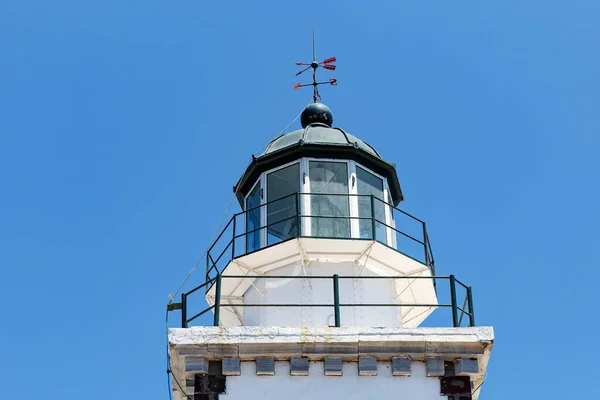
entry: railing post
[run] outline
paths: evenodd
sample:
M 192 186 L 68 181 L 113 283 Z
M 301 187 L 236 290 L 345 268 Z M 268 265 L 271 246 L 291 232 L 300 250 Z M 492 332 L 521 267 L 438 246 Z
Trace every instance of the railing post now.
M 340 311 L 339 290 L 339 278 L 338 274 L 334 274 L 333 277 L 334 302 L 334 309 L 335 327 L 339 327 L 341 326 L 340 319 Z
M 209 276 L 209 260 L 210 254 L 211 253 L 207 252 L 206 257 L 206 280 L 204 281 L 208 281 L 210 279 Z
M 213 325 L 215 326 L 219 326 L 220 314 L 221 281 L 221 275 L 219 272 L 216 277 L 215 298 L 214 320 Z
M 232 260 L 236 259 L 235 258 L 235 250 L 236 232 L 236 216 L 234 213 L 233 220 L 233 228 L 232 247 Z
M 450 274 L 449 279 L 450 282 L 451 300 L 452 316 L 453 320 L 453 324 L 454 328 L 459 326 L 456 294 L 456 289 L 455 276 Z
M 375 195 L 371 194 L 371 208 L 372 228 L 372 238 L 375 242 L 376 238 L 376 228 L 375 209 L 374 196 Z
M 426 226 L 425 222 L 422 222 L 423 236 L 424 249 L 425 263 L 428 267 L 430 267 L 429 256 L 428 247 L 427 249 L 428 243 L 428 239 L 426 231 Z
M 302 236 L 301 231 L 301 224 L 300 213 L 301 215 L 300 208 L 300 193 L 296 191 L 296 217 L 297 229 L 297 233 L 296 237 L 300 237 Z
M 475 322 L 474 311 L 473 305 L 472 290 L 471 286 L 467 286 L 467 293 L 469 312 L 469 326 L 473 327 L 475 326 Z
M 188 328 L 187 315 L 187 297 L 186 293 L 182 293 L 181 296 L 181 324 L 182 328 Z

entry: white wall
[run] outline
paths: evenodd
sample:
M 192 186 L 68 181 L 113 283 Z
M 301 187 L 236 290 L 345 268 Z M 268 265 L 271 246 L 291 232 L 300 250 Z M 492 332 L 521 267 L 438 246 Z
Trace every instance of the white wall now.
M 255 376 L 255 362 L 242 362 L 241 367 L 241 376 L 231 376 L 226 378 L 226 393 L 221 395 L 220 398 L 233 400 L 242 399 L 281 400 L 354 399 L 366 400 L 385 399 L 431 400 L 440 400 L 440 382 L 438 378 L 426 378 L 424 363 L 413 362 L 411 366 L 412 372 L 411 377 L 394 377 L 391 373 L 391 363 L 378 363 L 378 376 L 358 376 L 358 368 L 357 363 L 343 363 L 343 377 L 324 376 L 322 361 L 310 363 L 309 376 L 289 376 L 289 362 L 275 362 L 275 376 Z
M 350 262 L 333 263 L 321 262 L 311 262 L 306 268 L 307 279 L 257 279 L 254 286 L 250 287 L 244 296 L 244 303 L 252 304 L 333 304 L 333 279 L 311 279 L 310 276 L 332 276 L 336 273 L 341 276 L 360 275 L 362 267 Z M 333 325 L 333 307 L 307 307 L 245 307 L 244 312 L 244 326 L 326 326 Z M 395 303 L 396 292 L 392 279 L 339 279 L 340 303 L 355 303 L 388 304 Z M 398 307 L 341 307 L 341 326 L 388 327 L 401 327 L 401 317 Z M 281 275 L 304 276 L 300 263 L 267 272 L 266 276 Z M 364 274 L 370 274 L 365 269 Z

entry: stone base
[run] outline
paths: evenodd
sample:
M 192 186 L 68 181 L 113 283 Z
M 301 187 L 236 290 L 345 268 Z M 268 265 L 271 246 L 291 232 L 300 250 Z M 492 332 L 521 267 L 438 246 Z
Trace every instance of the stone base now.
M 242 363 L 249 362 L 255 364 L 255 374 L 267 379 L 277 379 L 275 368 L 277 362 L 290 363 L 288 378 L 297 379 L 316 376 L 307 366 L 312 362 L 323 363 L 323 374 L 331 379 L 342 377 L 342 364 L 355 364 L 356 374 L 364 380 L 378 376 L 378 366 L 389 369 L 393 379 L 411 379 L 411 366 L 415 363 L 423 365 L 427 379 L 459 375 L 468 376 L 476 388 L 482 383 L 493 343 L 493 329 L 489 327 L 451 328 L 313 328 L 267 327 L 194 327 L 190 328 L 174 328 L 169 330 L 169 339 L 171 354 L 171 367 L 175 380 L 176 396 L 183 398 L 176 382 L 194 382 L 196 375 L 206 372 L 207 364 L 212 361 L 221 363 L 223 376 L 243 376 Z M 480 390 L 472 397 L 477 400 Z

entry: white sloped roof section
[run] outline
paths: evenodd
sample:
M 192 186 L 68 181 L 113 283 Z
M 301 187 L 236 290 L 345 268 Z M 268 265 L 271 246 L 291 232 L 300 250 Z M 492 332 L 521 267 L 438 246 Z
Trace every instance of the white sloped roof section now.
M 259 277 L 284 275 L 277 270 L 286 271 L 285 275 L 298 276 L 306 276 L 306 266 L 312 263 L 338 265 L 353 263 L 357 266 L 358 276 L 411 277 L 414 278 L 393 279 L 393 304 L 398 304 L 402 321 L 402 326 L 406 328 L 417 327 L 429 315 L 434 311 L 438 302 L 433 282 L 429 268 L 423 264 L 378 242 L 365 240 L 298 238 L 281 243 L 238 258 L 230 262 L 222 273 L 220 325 L 229 326 L 244 325 L 244 307 L 229 306 L 244 303 L 244 296 L 250 291 L 257 290 L 263 295 L 257 284 Z M 304 303 L 302 294 L 289 292 L 289 300 L 283 299 L 285 304 Z M 215 285 L 205 294 L 209 304 L 214 305 Z M 347 275 L 347 269 L 340 268 L 339 276 Z M 310 275 L 319 275 L 319 268 L 313 268 Z M 368 301 L 368 293 L 363 293 L 360 299 Z M 322 275 L 331 275 L 332 268 L 328 268 Z M 414 306 L 427 303 L 430 307 Z

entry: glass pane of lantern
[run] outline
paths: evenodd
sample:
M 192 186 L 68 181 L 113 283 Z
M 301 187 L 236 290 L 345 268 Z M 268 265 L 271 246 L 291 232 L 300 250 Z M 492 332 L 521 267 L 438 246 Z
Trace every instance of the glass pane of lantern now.
M 262 233 L 260 229 L 260 217 L 261 207 L 257 207 L 260 205 L 260 183 L 257 183 L 246 199 L 246 210 L 251 210 L 246 213 L 246 232 L 251 232 L 246 234 L 246 252 L 251 252 L 260 249 L 260 238 Z
M 297 207 L 296 202 L 297 198 L 294 194 L 300 191 L 300 165 L 297 163 L 271 173 L 267 175 L 267 202 L 271 202 L 267 206 L 267 230 L 268 234 L 267 241 L 268 246 L 290 238 L 297 237 Z
M 357 193 L 362 196 L 358 197 L 358 216 L 372 218 L 371 207 L 371 194 L 375 197 L 373 204 L 375 211 L 375 221 L 363 219 L 359 220 L 359 233 L 361 238 L 373 239 L 373 224 L 375 224 L 375 240 L 383 243 L 387 243 L 385 227 L 385 210 L 383 200 L 383 181 L 379 178 L 371 173 L 357 166 L 356 170 L 357 178 Z
M 350 231 L 348 187 L 348 168 L 346 162 L 332 162 L 310 161 L 309 166 L 310 189 L 311 236 L 318 237 L 325 237 L 346 238 L 350 238 Z

